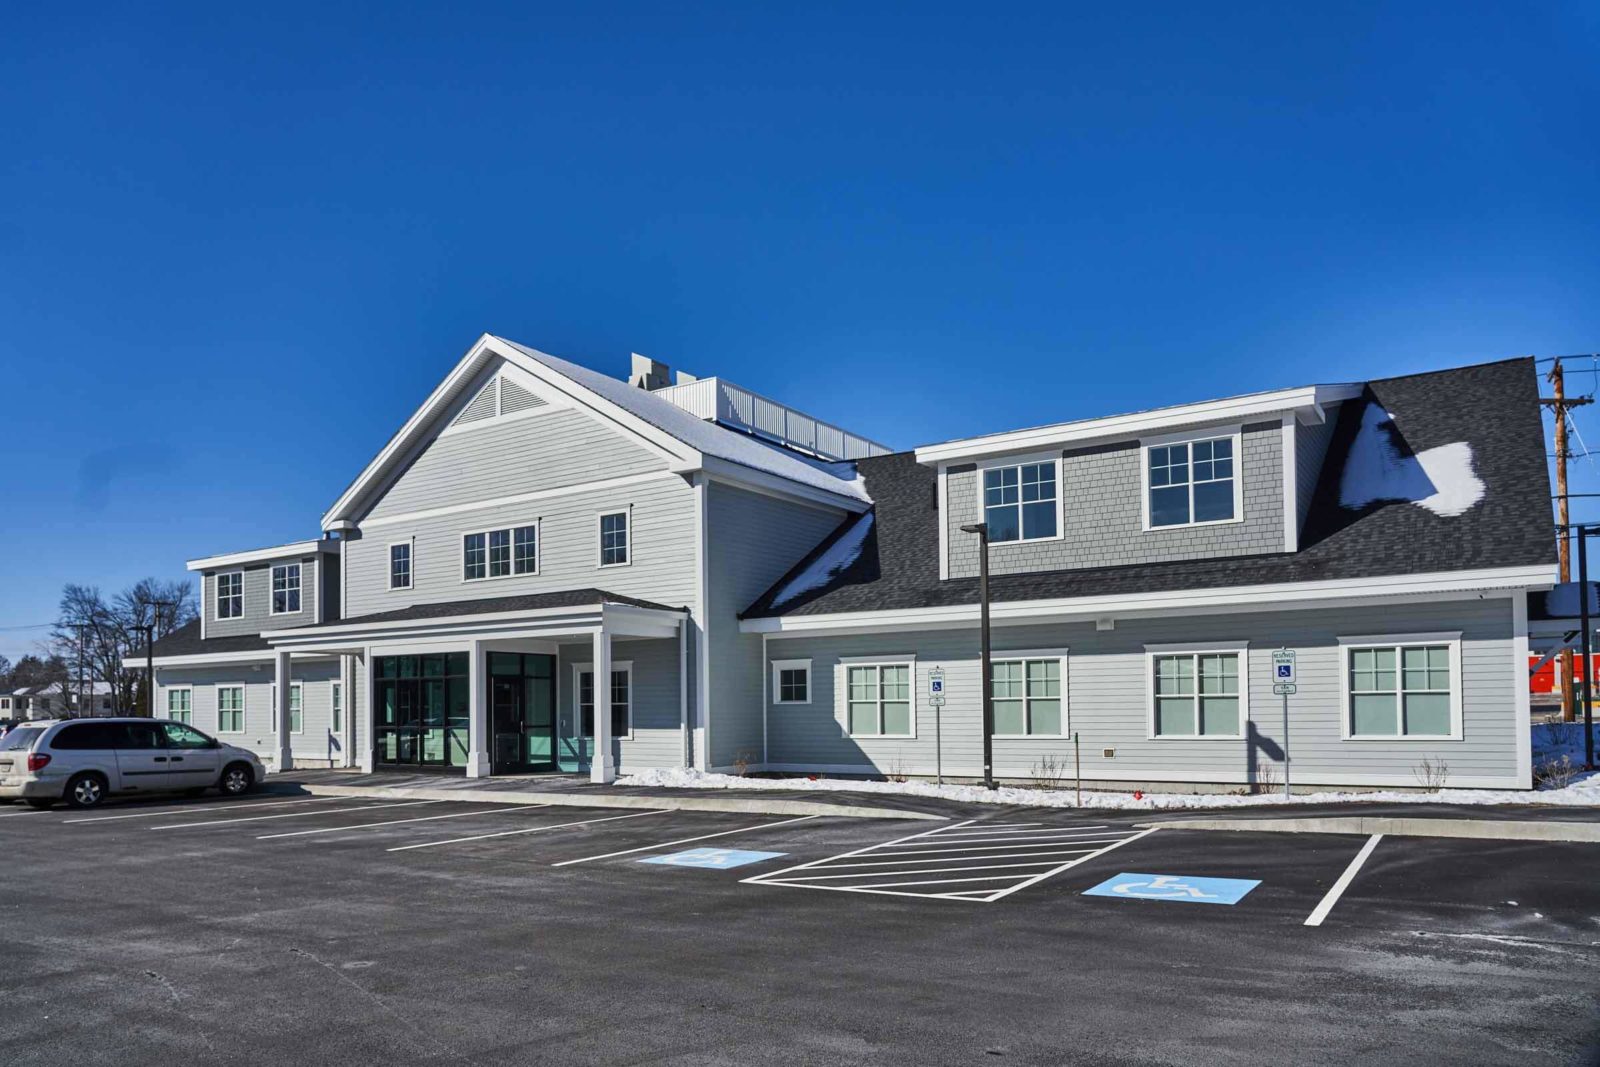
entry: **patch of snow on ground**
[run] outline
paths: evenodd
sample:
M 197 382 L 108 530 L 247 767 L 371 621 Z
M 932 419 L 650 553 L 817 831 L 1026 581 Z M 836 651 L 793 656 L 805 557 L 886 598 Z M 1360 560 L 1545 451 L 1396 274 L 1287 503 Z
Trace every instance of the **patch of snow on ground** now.
M 823 588 L 832 578 L 852 564 L 859 556 L 874 522 L 874 514 L 869 511 L 862 514 L 850 528 L 833 545 L 779 591 L 771 605 L 775 609 L 804 594 Z
M 1082 809 L 1156 810 L 1249 807 L 1364 802 L 1476 805 L 1532 804 L 1600 807 L 1600 774 L 1579 774 L 1565 788 L 1530 791 L 1508 790 L 1448 789 L 1433 793 L 1394 791 L 1328 791 L 1283 797 L 1282 792 L 1251 795 L 1208 793 L 1146 793 L 1136 799 L 1132 793 L 1083 789 Z M 658 769 L 624 777 L 615 782 L 619 786 L 833 792 L 924 797 L 955 802 L 1051 808 L 1079 808 L 1074 789 L 1049 790 L 1003 786 L 991 791 L 976 785 L 956 785 L 914 780 L 904 782 L 798 778 L 776 779 L 742 777 L 683 769 Z M 1581 767 L 1582 751 L 1581 724 L 1557 724 L 1571 729 L 1550 731 L 1544 726 L 1534 726 L 1534 766 L 1561 754 L 1540 738 L 1545 734 L 1564 752 L 1576 744 L 1577 762 Z
M 1379 404 L 1369 403 L 1364 411 L 1361 426 L 1351 446 L 1341 480 L 1340 504 L 1354 511 L 1380 501 L 1409 501 L 1442 517 L 1459 516 L 1483 499 L 1487 488 L 1476 473 L 1471 445 L 1457 441 L 1410 455 L 1402 454 L 1395 441 L 1397 427 L 1394 418 Z

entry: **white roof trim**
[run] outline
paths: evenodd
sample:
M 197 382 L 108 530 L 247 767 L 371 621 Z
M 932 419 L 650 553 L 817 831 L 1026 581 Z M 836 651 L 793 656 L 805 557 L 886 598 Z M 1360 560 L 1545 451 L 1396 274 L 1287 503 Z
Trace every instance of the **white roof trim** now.
M 1293 411 L 1306 423 L 1321 423 L 1324 419 L 1323 407 L 1359 396 L 1364 387 L 1361 383 L 1311 386 L 1259 393 L 1119 415 L 1070 422 L 951 441 L 919 447 L 915 451 L 917 462 L 925 464 L 966 460 L 1031 449 L 1036 450 L 1124 437 L 1134 437 L 1202 423 L 1245 420 Z
M 340 542 L 327 540 L 309 540 L 273 547 L 206 557 L 188 561 L 185 567 L 190 571 L 203 571 L 286 558 L 299 558 L 318 553 L 335 553 L 340 551 Z
M 272 662 L 276 655 L 273 649 L 266 650 L 206 653 L 177 656 L 157 656 L 154 660 L 155 668 L 216 665 L 261 662 Z M 143 655 L 125 657 L 122 663 L 124 669 L 143 670 L 148 663 Z M 295 656 L 299 658 L 304 654 L 296 652 Z
M 668 626 L 674 631 L 688 615 L 684 609 L 660 609 L 608 602 L 597 602 L 592 604 L 552 608 L 380 621 L 367 623 L 349 622 L 331 625 L 267 631 L 261 635 L 276 647 L 316 643 L 347 645 L 354 639 L 388 639 L 397 634 L 483 633 L 533 625 L 543 628 L 567 626 L 593 628 L 603 625 L 619 633 L 637 628 L 654 629 Z
M 1551 587 L 1557 578 L 1554 564 L 1544 565 L 1296 583 L 1283 583 L 1138 594 L 991 603 L 991 619 L 996 625 L 1158 613 L 1310 608 L 1343 599 L 1491 591 L 1522 591 Z M 752 618 L 740 621 L 740 630 L 749 633 L 793 634 L 865 627 L 920 627 L 975 624 L 980 617 L 977 603 L 932 608 Z

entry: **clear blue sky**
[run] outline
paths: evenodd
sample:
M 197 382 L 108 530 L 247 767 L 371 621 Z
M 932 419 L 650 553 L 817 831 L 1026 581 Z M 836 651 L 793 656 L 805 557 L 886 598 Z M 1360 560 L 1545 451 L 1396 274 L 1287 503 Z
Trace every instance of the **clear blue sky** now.
M 10 9 L 0 51 L 0 365 L 6 390 L 0 453 L 0 654 L 26 650 L 69 579 L 114 589 L 145 574 L 180 577 L 185 558 L 317 535 L 318 516 L 480 332 L 493 331 L 618 374 L 634 349 L 700 374 L 717 373 L 897 445 L 1290 384 L 1367 377 L 1508 356 L 1600 350 L 1600 7 L 1593 3 L 1386 5 L 1090 5 L 843 6 L 760 15 L 738 4 L 668 18 L 645 6 L 516 4 L 420 8 L 275 5 Z M 1600 417 L 1583 415 L 1590 444 L 1600 449 Z

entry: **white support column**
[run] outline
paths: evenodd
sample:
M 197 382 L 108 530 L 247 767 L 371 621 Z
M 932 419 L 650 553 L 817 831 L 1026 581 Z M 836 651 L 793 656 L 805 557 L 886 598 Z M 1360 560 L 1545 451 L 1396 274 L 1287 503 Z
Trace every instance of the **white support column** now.
M 374 769 L 375 732 L 374 723 L 373 655 L 371 647 L 363 648 L 359 669 L 362 681 L 359 703 L 347 696 L 347 721 L 354 722 L 353 715 L 360 715 L 360 730 L 352 733 L 352 739 L 361 749 L 356 764 L 363 773 L 372 773 Z
M 355 713 L 354 703 L 355 695 L 354 677 L 355 673 L 354 657 L 344 653 L 340 657 L 340 668 L 339 677 L 342 707 L 341 729 L 337 738 L 340 750 L 339 766 L 350 769 L 354 764 L 354 754 L 352 744 L 355 734 L 353 717 Z
M 488 724 L 488 691 L 487 654 L 483 641 L 472 641 L 469 648 L 469 749 L 466 775 L 471 778 L 486 777 L 492 772 L 487 748 L 489 731 Z
M 612 736 L 611 725 L 611 636 L 603 625 L 593 635 L 593 750 L 591 758 L 591 781 L 596 784 L 608 784 L 616 779 L 616 768 L 611 749 Z
M 279 773 L 293 769 L 293 761 L 291 745 L 291 724 L 290 711 L 292 695 L 291 656 L 287 650 L 279 649 L 275 651 L 275 695 L 276 705 L 274 709 L 276 769 Z

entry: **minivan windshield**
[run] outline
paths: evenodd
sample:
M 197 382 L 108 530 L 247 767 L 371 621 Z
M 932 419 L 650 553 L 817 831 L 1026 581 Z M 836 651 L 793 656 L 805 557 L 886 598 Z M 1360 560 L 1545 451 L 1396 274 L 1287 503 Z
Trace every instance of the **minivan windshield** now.
M 47 727 L 43 726 L 25 726 L 15 728 L 0 739 L 0 751 L 17 751 L 30 749 L 35 741 L 46 731 Z

